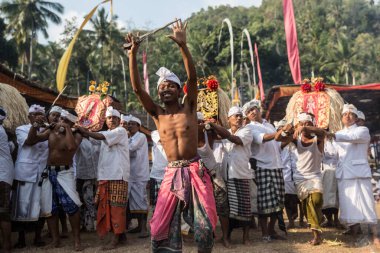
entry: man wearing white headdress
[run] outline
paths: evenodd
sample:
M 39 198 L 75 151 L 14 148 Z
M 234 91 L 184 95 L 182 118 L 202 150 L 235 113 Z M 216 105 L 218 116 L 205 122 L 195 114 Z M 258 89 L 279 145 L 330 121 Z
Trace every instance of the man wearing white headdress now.
M 104 251 L 116 248 L 120 241 L 120 236 L 124 234 L 126 229 L 126 212 L 128 192 L 128 184 L 130 173 L 130 163 L 128 134 L 125 128 L 120 125 L 121 114 L 111 106 L 106 110 L 106 119 L 107 131 L 91 132 L 81 127 L 78 128 L 82 134 L 101 141 L 100 154 L 98 164 L 98 187 L 95 199 L 98 208 L 97 213 L 97 232 L 100 238 L 104 238 L 108 232 L 112 232 L 113 236 L 109 244 L 103 246 Z
M 277 234 L 274 227 L 277 220 L 281 230 L 286 231 L 286 229 L 282 214 L 282 211 L 284 207 L 285 187 L 282 169 L 283 168 L 280 146 L 274 139 L 276 131 L 272 124 L 263 119 L 261 113 L 261 102 L 255 99 L 243 105 L 243 112 L 251 122 L 247 126 L 251 129 L 253 136 L 253 140 L 251 146 L 251 150 L 250 163 L 255 172 L 255 177 L 257 185 L 257 201 L 259 221 L 262 231 L 262 239 L 265 241 L 270 241 L 273 239 L 284 239 Z
M 41 211 L 44 216 L 48 217 L 47 222 L 53 241 L 51 247 L 60 247 L 60 240 L 58 222 L 58 215 L 59 205 L 69 217 L 74 239 L 74 249 L 78 251 L 83 249 L 81 245 L 80 234 L 80 214 L 79 210 L 82 203 L 76 190 L 74 171 L 74 156 L 82 140 L 81 134 L 72 129 L 77 120 L 77 116 L 65 110 L 62 109 L 59 122 L 50 126 L 47 130 L 41 133 L 35 130 L 31 131 L 29 135 L 32 144 L 48 141 L 49 150 L 47 164 L 40 183 L 42 186 L 42 204 Z M 45 124 L 42 118 L 38 117 L 33 127 L 37 129 Z
M 146 136 L 140 131 L 141 123 L 140 119 L 134 116 L 130 115 L 125 119 L 127 122 L 127 129 L 129 138 L 128 142 L 130 161 L 130 175 L 128 183 L 128 203 L 129 211 L 127 219 L 129 224 L 132 218 L 138 218 L 138 226 L 127 232 L 132 233 L 141 233 L 137 236 L 140 238 L 145 238 L 149 236 L 147 229 L 147 216 L 149 207 L 147 193 L 147 185 L 149 181 L 149 168 L 148 145 Z
M 321 209 L 323 204 L 323 192 L 321 176 L 321 168 L 324 145 L 325 132 L 324 130 L 314 126 L 314 116 L 306 112 L 301 112 L 298 116 L 299 123 L 296 127 L 293 135 L 290 135 L 287 126 L 280 130 L 276 135 L 276 140 L 283 141 L 286 143 L 292 141 L 296 144 L 298 155 L 297 167 L 293 176 L 296 187 L 298 198 L 301 200 L 308 223 L 309 224 L 313 234 L 313 238 L 309 243 L 313 245 L 318 245 L 322 243 L 321 232 L 322 234 L 321 227 L 322 213 Z
M 41 238 L 41 233 L 44 222 L 44 220 L 40 219 L 41 211 L 42 186 L 40 183 L 43 171 L 45 169 L 48 157 L 48 142 L 34 143 L 31 140 L 31 134 L 34 132 L 43 132 L 45 129 L 37 123 L 37 119 L 40 118 L 46 123 L 45 112 L 45 108 L 35 104 L 30 105 L 28 117 L 30 124 L 24 125 L 17 127 L 16 132 L 18 147 L 18 153 L 15 165 L 15 182 L 17 186 L 12 195 L 12 212 L 11 217 L 13 221 L 22 222 L 37 222 L 36 227 L 34 243 L 37 247 L 45 245 Z M 18 243 L 16 245 L 17 248 L 25 247 L 25 233 L 24 226 L 27 224 L 17 223 L 21 227 L 16 229 L 19 233 Z
M 371 226 L 374 243 L 379 248 L 380 242 L 377 232 L 376 223 L 377 225 L 377 218 L 372 190 L 371 179 L 371 170 L 368 163 L 367 156 L 367 151 L 370 139 L 369 128 L 362 126 L 357 126 L 356 122 L 358 115 L 358 111 L 354 105 L 350 104 L 345 104 L 342 113 L 342 122 L 345 128 L 333 134 L 328 135 L 336 141 L 339 160 L 336 171 L 336 175 L 338 182 L 339 203 L 340 215 L 340 221 L 351 228 L 352 235 L 356 238 L 361 223 L 368 224 Z
M 11 248 L 11 230 L 10 207 L 10 201 L 11 187 L 13 182 L 14 174 L 14 166 L 8 142 L 8 137 L 6 132 L 2 124 L 6 117 L 6 113 L 5 109 L 0 106 L 0 228 L 2 236 L 3 248 L 4 252 L 10 252 Z
M 181 230 L 175 225 L 180 224 L 181 213 L 188 214 L 187 221 L 194 229 L 196 235 L 195 239 L 199 251 L 211 252 L 213 245 L 213 232 L 216 226 L 217 218 L 211 180 L 197 153 L 197 134 L 198 128 L 196 115 L 197 105 L 197 77 L 195 67 L 186 40 L 186 25 L 179 20 L 173 26 L 173 34 L 168 37 L 178 44 L 181 53 L 187 75 L 187 99 L 181 104 L 179 100 L 181 92 L 181 82 L 172 72 L 165 68 L 160 68 L 158 72 L 159 78 L 157 89 L 159 97 L 164 106 L 156 104 L 149 95 L 142 87 L 138 69 L 137 60 L 138 50 L 140 43 L 133 34 L 128 34 L 126 41 L 132 43 L 132 49 L 128 50 L 131 82 L 133 90 L 145 109 L 152 117 L 158 129 L 163 146 L 169 162 L 161 186 L 157 200 L 155 212 L 150 222 L 152 247 L 153 252 L 170 251 L 182 251 Z M 202 208 L 203 212 L 196 212 Z

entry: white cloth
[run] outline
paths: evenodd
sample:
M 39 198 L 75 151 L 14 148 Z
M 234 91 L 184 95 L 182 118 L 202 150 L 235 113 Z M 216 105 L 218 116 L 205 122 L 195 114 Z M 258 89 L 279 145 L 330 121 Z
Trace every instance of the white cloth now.
M 301 122 L 308 121 L 313 122 L 313 119 L 311 115 L 307 113 L 303 112 L 302 112 L 298 114 L 297 118 L 299 122 Z
M 149 166 L 148 147 L 147 140 L 145 134 L 137 131 L 134 135 L 129 138 L 129 142 L 130 168 L 130 173 L 129 182 L 140 182 L 149 180 Z
M 14 166 L 12 158 L 10 152 L 10 150 L 8 142 L 8 137 L 5 130 L 1 124 L 0 127 L 0 181 L 5 182 L 11 185 L 12 185 L 13 180 L 14 176 Z
M 257 161 L 257 166 L 261 168 L 268 169 L 274 169 L 283 168 L 282 160 L 280 155 L 281 151 L 280 146 L 277 141 L 273 140 L 265 142 L 263 140 L 265 134 L 272 134 L 276 132 L 275 127 L 263 119 L 263 123 L 255 122 L 250 122 L 247 126 L 250 128 L 253 135 L 253 138 L 251 146 L 251 158 L 255 158 Z
M 226 150 L 224 146 L 224 145 L 223 141 L 219 140 L 215 140 L 213 144 L 213 152 L 215 159 L 216 162 L 220 164 L 219 170 L 220 171 L 216 173 L 220 175 L 226 182 L 228 178 L 227 175 L 227 166 L 228 168 L 227 162 L 228 162 Z
M 30 106 L 29 109 L 29 113 L 45 113 L 45 107 L 39 106 L 41 105 L 34 104 Z
M 229 117 L 230 117 L 237 114 L 243 114 L 242 109 L 242 108 L 237 106 L 233 106 L 229 109 L 228 116 Z
M 363 112 L 361 111 L 357 111 L 357 115 L 358 119 L 360 119 L 365 120 L 365 116 Z
M 343 107 L 342 114 L 346 113 L 347 112 L 351 112 L 357 115 L 358 115 L 358 111 L 356 107 L 354 105 L 350 104 L 344 104 Z
M 37 182 L 39 176 L 42 172 L 46 166 L 48 157 L 48 141 L 41 142 L 31 146 L 24 144 L 30 130 L 31 124 L 23 125 L 16 128 L 16 134 L 18 146 L 18 154 L 17 159 L 15 165 L 15 180 L 16 180 L 34 183 Z
M 104 131 L 99 132 L 105 136 L 105 140 L 103 140 L 101 144 L 100 151 L 98 166 L 98 180 L 121 180 L 128 181 L 130 173 L 130 163 L 128 143 L 128 136 L 127 131 L 122 127 L 120 126 L 112 130 Z
M 61 113 L 62 112 L 62 108 L 58 106 L 54 106 L 50 109 L 49 114 L 55 112 Z
M 121 114 L 120 116 L 120 112 L 115 109 L 111 106 L 110 106 L 108 107 L 107 108 L 106 113 L 106 117 L 115 116 L 120 118 Z
M 128 196 L 129 208 L 132 214 L 133 213 L 147 213 L 149 208 L 147 193 L 147 189 L 146 188 L 148 181 L 141 181 L 139 182 L 129 182 L 128 185 Z
M 150 176 L 152 178 L 160 180 L 163 180 L 165 172 L 165 169 L 168 163 L 167 159 L 166 154 L 160 141 L 160 139 L 159 134 L 157 130 L 151 132 L 151 137 L 153 142 L 152 151 L 152 166 Z
M 227 153 L 228 175 L 228 179 L 236 178 L 237 179 L 249 179 L 253 178 L 253 171 L 250 166 L 249 160 L 251 152 L 252 132 L 250 128 L 246 127 L 242 127 L 236 131 L 234 135 L 240 138 L 244 145 L 238 145 L 233 143 L 228 140 L 223 140 L 225 148 Z M 232 133 L 230 128 L 229 131 Z
M 339 131 L 335 135 L 335 140 L 337 148 L 339 159 L 338 165 L 336 171 L 336 178 L 340 179 L 371 178 L 371 170 L 368 163 L 367 156 L 367 152 L 369 144 L 370 138 L 369 131 L 367 127 L 357 126 L 355 123 L 354 125 Z
M 377 224 L 377 217 L 375 209 L 375 204 L 372 191 L 372 186 L 371 182 L 369 178 L 364 178 L 362 179 L 338 179 L 338 185 L 340 217 L 339 218 L 340 222 L 345 224 L 352 225 L 358 223 Z
M 248 110 L 249 110 L 255 107 L 258 109 L 262 108 L 261 107 L 261 102 L 258 100 L 254 99 L 244 104 L 242 110 L 244 114 L 246 114 Z
M 311 145 L 307 146 L 303 146 L 301 140 L 301 136 L 297 140 L 297 151 L 298 153 L 297 168 L 293 176 L 294 182 L 317 178 L 321 178 L 321 174 L 322 154 L 318 147 L 317 141 L 317 137 L 314 137 Z
M 62 110 L 61 113 L 60 117 L 61 116 L 62 118 L 66 118 L 68 120 L 73 123 L 76 123 L 78 119 L 78 117 L 72 114 L 65 110 Z
M 200 120 L 204 120 L 204 116 L 202 112 L 197 112 L 197 119 Z
M 335 146 L 333 142 L 326 140 L 324 147 L 324 154 L 322 162 L 322 183 L 324 191 L 323 198 L 323 205 L 322 209 L 331 208 L 338 208 L 339 206 L 338 195 L 338 191 L 337 180 L 335 175 L 336 171 L 336 167 L 338 162 L 338 154 Z
M 27 182 L 23 182 L 17 184 L 16 190 L 12 191 L 12 202 L 11 221 L 37 221 L 40 216 L 41 207 L 42 191 L 42 187 L 38 186 L 38 182 L 33 183 Z
M 97 168 L 100 148 L 101 142 L 97 140 L 91 138 L 89 139 L 83 138 L 77 151 L 75 155 L 76 169 L 76 178 L 81 179 L 95 179 L 97 175 Z
M 130 114 L 131 115 L 129 115 L 126 117 L 124 117 L 124 121 L 130 122 L 128 121 L 133 121 L 137 123 L 141 126 L 141 120 L 138 118 Z
M 294 181 L 293 179 L 293 175 L 296 169 L 296 165 L 298 158 L 298 153 L 294 143 L 291 142 L 281 150 L 281 158 L 283 162 L 284 167 L 283 168 L 283 173 L 285 185 L 285 193 L 288 194 L 297 194 Z
M 180 79 L 172 72 L 168 69 L 164 67 L 161 67 L 156 73 L 159 77 L 159 79 L 157 83 L 157 89 L 162 82 L 167 81 L 171 81 L 177 84 L 181 87 L 182 86 L 181 83 Z

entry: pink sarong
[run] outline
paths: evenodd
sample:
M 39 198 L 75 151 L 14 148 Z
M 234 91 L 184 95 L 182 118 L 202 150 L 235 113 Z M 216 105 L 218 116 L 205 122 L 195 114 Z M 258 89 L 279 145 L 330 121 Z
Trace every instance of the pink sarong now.
M 198 244 L 198 248 L 212 248 L 213 242 L 212 235 L 217 222 L 217 217 L 215 201 L 213 194 L 213 188 L 210 177 L 207 172 L 201 160 L 197 158 L 190 161 L 180 161 L 170 162 L 166 169 L 164 178 L 159 191 L 156 207 L 152 218 L 150 222 L 153 251 L 160 246 L 160 242 L 169 238 L 169 232 L 173 238 L 173 233 L 181 233 L 175 228 L 178 224 L 175 215 L 181 207 L 183 212 L 190 213 L 190 220 L 184 219 L 194 228 L 195 239 Z M 180 242 L 173 248 L 181 247 Z

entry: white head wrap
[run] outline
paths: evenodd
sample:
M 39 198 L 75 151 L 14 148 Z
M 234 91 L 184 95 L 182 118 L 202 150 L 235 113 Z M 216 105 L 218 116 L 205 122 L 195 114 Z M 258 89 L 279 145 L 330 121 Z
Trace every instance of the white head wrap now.
M 0 107 L 0 111 L 2 111 L 2 114 L 5 114 L 3 115 L 0 115 L 0 120 L 4 120 L 6 118 L 7 114 L 6 110 L 2 107 Z
M 115 109 L 114 110 L 112 106 L 108 106 L 110 107 L 107 107 L 106 113 L 106 117 L 115 116 L 119 118 L 120 118 L 121 114 L 120 116 L 120 112 Z
M 133 121 L 137 123 L 141 126 L 141 120 L 138 118 L 130 114 L 130 115 L 127 116 L 127 121 L 130 122 L 128 121 Z
M 58 106 L 54 106 L 50 109 L 49 114 L 55 112 L 61 113 L 62 112 L 62 108 Z
M 202 112 L 197 112 L 197 119 L 200 120 L 204 120 L 204 116 Z
M 365 121 L 365 116 L 363 112 L 358 110 L 357 112 L 357 116 L 360 120 L 361 119 Z
M 234 106 L 230 108 L 228 113 L 228 117 L 230 117 L 237 114 L 243 114 L 242 109 L 243 108 L 236 106 Z
M 64 118 L 65 118 L 73 123 L 76 123 L 78 119 L 78 117 L 72 114 L 65 110 L 62 110 L 61 113 L 61 117 Z
M 161 67 L 156 73 L 159 77 L 159 79 L 157 83 L 157 90 L 159 86 L 163 81 L 171 81 L 177 84 L 181 87 L 182 86 L 181 83 L 180 79 L 172 72 L 168 69 L 164 67 Z
M 284 119 L 281 120 L 277 122 L 274 122 L 275 127 L 277 130 L 281 127 L 284 127 L 286 125 L 287 121 Z
M 34 104 L 32 105 L 31 105 L 29 109 L 29 113 L 43 113 L 44 115 L 45 111 L 45 107 L 39 106 L 41 105 Z
M 261 108 L 261 102 L 258 100 L 254 99 L 244 104 L 242 110 L 245 115 L 246 115 L 247 111 L 253 108 L 254 107 L 255 107 L 260 110 Z
M 313 123 L 314 125 L 313 118 L 311 115 L 304 112 L 302 112 L 298 114 L 297 118 L 299 122 L 304 121 L 309 121 Z
M 356 107 L 352 104 L 344 104 L 343 107 L 342 114 L 347 113 L 345 112 L 350 112 L 355 114 L 358 115 L 358 111 Z
M 121 123 L 128 122 L 129 120 L 129 116 L 125 115 L 121 115 L 120 119 L 121 117 Z

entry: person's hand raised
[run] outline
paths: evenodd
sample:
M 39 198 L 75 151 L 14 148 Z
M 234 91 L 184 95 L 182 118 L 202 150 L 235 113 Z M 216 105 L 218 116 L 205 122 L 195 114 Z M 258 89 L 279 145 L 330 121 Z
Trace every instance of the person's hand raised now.
M 166 36 L 168 37 L 177 43 L 179 46 L 186 45 L 186 34 L 187 22 L 183 25 L 181 20 L 177 20 L 177 22 L 173 24 L 172 31 L 173 29 L 173 35 Z
M 125 36 L 125 41 L 132 44 L 131 48 L 128 48 L 128 55 L 133 54 L 135 55 L 137 52 L 140 45 L 139 37 L 139 33 L 138 33 L 135 35 L 131 34 L 133 33 L 128 33 L 126 37 Z

